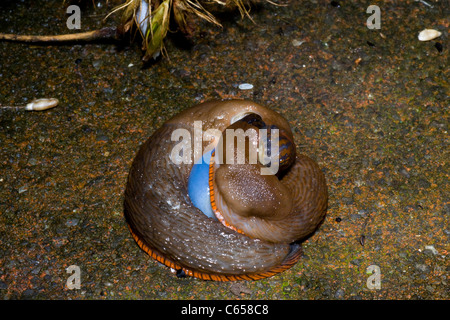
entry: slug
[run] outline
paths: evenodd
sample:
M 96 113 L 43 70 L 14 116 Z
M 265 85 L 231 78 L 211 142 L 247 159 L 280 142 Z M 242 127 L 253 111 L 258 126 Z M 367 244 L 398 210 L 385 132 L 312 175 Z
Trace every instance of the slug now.
M 328 195 L 325 177 L 315 161 L 296 152 L 293 136 L 288 122 L 279 114 L 254 102 L 243 100 L 226 100 L 222 101 L 208 101 L 187 109 L 176 115 L 165 123 L 141 146 L 131 166 L 125 191 L 124 215 L 132 235 L 138 246 L 156 260 L 177 271 L 177 275 L 185 275 L 207 280 L 225 281 L 262 279 L 291 268 L 301 257 L 301 242 L 313 234 L 323 221 L 326 214 Z M 237 145 L 237 140 L 226 135 L 227 129 L 240 130 L 247 133 L 255 131 L 256 135 L 246 137 L 245 148 L 229 148 Z M 252 144 L 260 156 L 256 162 L 249 151 Z M 200 156 L 191 150 L 200 147 Z M 176 161 L 174 155 L 181 157 L 185 161 Z M 183 141 L 187 136 L 196 137 L 192 140 Z M 260 139 L 266 132 L 267 140 Z M 208 138 L 207 132 L 215 132 Z M 216 155 L 226 160 L 221 162 Z

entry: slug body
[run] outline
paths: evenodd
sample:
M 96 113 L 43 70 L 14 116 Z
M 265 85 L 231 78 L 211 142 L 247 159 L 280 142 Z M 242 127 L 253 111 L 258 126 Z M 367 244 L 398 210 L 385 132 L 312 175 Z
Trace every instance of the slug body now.
M 268 277 L 292 267 L 301 256 L 301 241 L 313 234 L 325 217 L 328 197 L 325 177 L 316 163 L 308 157 L 296 154 L 291 130 L 287 121 L 279 114 L 253 102 L 244 100 L 206 102 L 187 109 L 170 119 L 143 144 L 132 164 L 128 178 L 125 194 L 124 209 L 125 217 L 131 232 L 138 245 L 151 256 L 160 262 L 187 275 L 209 280 L 225 281 L 238 280 L 254 280 Z M 174 161 L 174 151 L 180 143 L 180 139 L 173 139 L 173 131 L 180 129 L 194 137 L 199 132 L 193 121 L 201 121 L 203 133 L 213 129 L 222 134 L 228 128 L 279 128 L 279 171 L 268 175 L 260 174 L 274 163 L 249 162 L 248 152 L 244 154 L 245 162 L 237 164 L 218 163 L 214 154 L 229 151 L 221 140 L 226 140 L 224 134 L 192 143 L 200 145 L 203 162 L 195 157 L 195 153 L 182 155 L 186 161 L 181 163 Z M 271 146 L 259 144 L 258 152 Z M 240 155 L 235 151 L 230 153 L 235 160 Z

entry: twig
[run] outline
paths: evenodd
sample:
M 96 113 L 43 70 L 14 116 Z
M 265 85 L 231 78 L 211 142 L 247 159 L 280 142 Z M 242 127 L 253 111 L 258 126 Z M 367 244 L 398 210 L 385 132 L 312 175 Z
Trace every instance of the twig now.
M 0 33 L 0 40 L 19 42 L 30 42 L 34 43 L 45 42 L 61 42 L 84 41 L 90 41 L 102 39 L 118 39 L 117 29 L 112 27 L 107 27 L 100 29 L 96 30 L 82 33 L 69 34 L 59 35 L 28 35 L 6 34 Z

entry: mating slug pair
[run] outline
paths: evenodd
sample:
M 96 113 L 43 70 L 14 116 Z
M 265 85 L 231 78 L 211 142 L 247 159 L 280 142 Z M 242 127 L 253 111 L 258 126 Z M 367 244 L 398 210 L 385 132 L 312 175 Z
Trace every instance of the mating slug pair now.
M 131 166 L 125 192 L 124 211 L 126 220 L 132 235 L 140 247 L 155 259 L 182 274 L 208 280 L 226 281 L 239 280 L 256 280 L 271 276 L 292 267 L 301 257 L 301 241 L 313 234 L 325 217 L 328 197 L 325 177 L 315 161 L 296 152 L 293 136 L 288 123 L 280 114 L 253 102 L 240 100 L 206 102 L 187 109 L 170 119 L 149 138 L 141 147 Z M 203 131 L 213 129 L 224 134 L 209 141 L 201 141 L 202 159 L 194 159 L 194 154 L 188 155 L 191 161 L 173 162 L 173 150 L 180 141 L 173 141 L 172 134 L 176 129 L 182 129 L 194 136 L 194 120 L 201 121 Z M 226 129 L 254 130 L 258 134 L 247 137 L 246 148 L 229 150 L 227 142 Z M 255 145 L 260 157 L 255 162 L 249 150 L 251 145 Z M 270 167 L 278 169 L 274 174 L 261 174 L 261 170 Z M 233 163 L 217 161 L 217 154 L 228 157 Z M 270 138 L 261 143 L 261 131 Z M 236 141 L 230 141 L 231 145 L 236 146 Z

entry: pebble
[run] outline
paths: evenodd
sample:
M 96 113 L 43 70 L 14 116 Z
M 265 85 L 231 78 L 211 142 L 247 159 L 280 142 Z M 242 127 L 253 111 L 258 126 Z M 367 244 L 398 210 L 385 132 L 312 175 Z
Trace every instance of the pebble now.
M 292 44 L 294 47 L 298 47 L 302 45 L 305 41 L 301 41 L 297 40 L 293 39 L 295 40 L 292 40 Z
M 232 283 L 229 288 L 230 292 L 236 296 L 241 296 L 241 294 L 251 294 L 252 292 L 252 290 L 248 288 L 248 287 L 241 283 L 237 283 Z
M 340 299 L 344 297 L 344 293 L 345 293 L 343 289 L 338 289 L 335 293 L 335 298 Z
M 288 285 L 283 288 L 283 292 L 288 293 L 290 293 L 292 291 L 292 287 L 289 285 Z
M 35 296 L 35 291 L 32 289 L 26 289 L 22 294 L 23 295 L 22 297 L 26 299 Z
M 239 85 L 239 89 L 242 90 L 249 90 L 253 89 L 253 85 L 248 83 L 243 83 Z
M 440 36 L 441 36 L 442 33 L 439 31 L 432 29 L 424 29 L 419 33 L 418 38 L 419 41 L 427 41 L 432 40 Z
M 437 255 L 438 253 L 438 252 L 435 248 L 434 246 L 430 245 L 426 245 L 425 248 L 425 250 L 427 250 L 431 252 L 432 254 Z
M 79 223 L 79 219 L 75 218 L 70 218 L 72 219 L 68 219 L 66 222 L 66 225 L 70 227 L 71 226 L 75 226 Z
M 94 68 L 98 70 L 102 66 L 102 62 L 101 60 L 97 60 L 93 62 L 92 65 Z

